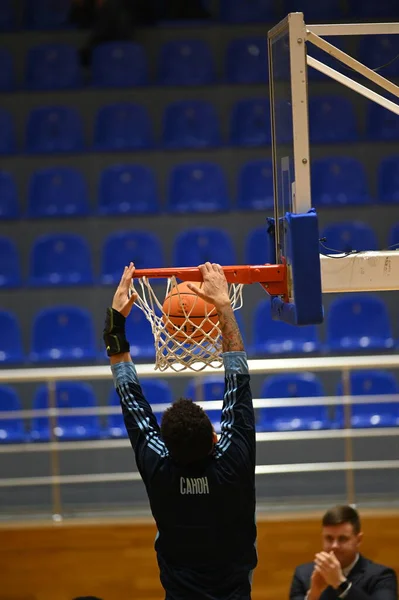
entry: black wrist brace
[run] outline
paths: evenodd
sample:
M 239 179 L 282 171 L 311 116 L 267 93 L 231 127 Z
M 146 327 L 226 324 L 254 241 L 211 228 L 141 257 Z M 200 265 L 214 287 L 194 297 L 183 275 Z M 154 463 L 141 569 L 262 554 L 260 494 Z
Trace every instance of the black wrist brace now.
M 104 328 L 103 333 L 103 338 L 106 348 L 107 354 L 109 357 L 118 354 L 130 352 L 130 345 L 126 338 L 125 329 L 125 324 L 126 318 L 119 312 L 112 308 L 107 308 Z

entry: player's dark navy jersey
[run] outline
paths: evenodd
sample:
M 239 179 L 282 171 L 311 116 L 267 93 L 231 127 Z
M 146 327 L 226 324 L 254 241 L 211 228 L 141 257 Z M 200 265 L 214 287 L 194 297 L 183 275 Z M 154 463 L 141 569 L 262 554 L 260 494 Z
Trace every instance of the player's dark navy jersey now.
M 162 583 L 166 591 L 166 600 L 249 600 L 251 587 L 250 579 L 257 562 L 255 512 L 255 433 L 254 414 L 246 356 L 245 352 L 230 352 L 223 355 L 225 370 L 225 389 L 221 423 L 221 434 L 212 454 L 201 462 L 183 467 L 173 461 L 161 437 L 158 423 L 142 392 L 133 363 L 120 363 L 112 367 L 115 383 L 121 402 L 126 428 L 136 456 L 137 465 L 146 487 L 151 507 L 158 529 L 155 545 Z

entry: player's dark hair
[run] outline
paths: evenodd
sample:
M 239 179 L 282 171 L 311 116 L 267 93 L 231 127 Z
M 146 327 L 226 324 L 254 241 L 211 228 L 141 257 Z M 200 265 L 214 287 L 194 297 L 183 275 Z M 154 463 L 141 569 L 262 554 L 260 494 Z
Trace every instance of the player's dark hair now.
M 205 458 L 211 453 L 213 446 L 213 428 L 209 418 L 203 409 L 189 399 L 180 398 L 171 405 L 164 413 L 161 424 L 161 435 L 166 446 L 172 458 L 178 463 L 182 465 L 187 465 Z
M 322 522 L 322 526 L 331 526 L 344 524 L 349 523 L 352 525 L 354 534 L 358 534 L 361 530 L 361 523 L 359 515 L 357 511 L 352 507 L 348 505 L 337 505 L 326 512 L 323 517 Z

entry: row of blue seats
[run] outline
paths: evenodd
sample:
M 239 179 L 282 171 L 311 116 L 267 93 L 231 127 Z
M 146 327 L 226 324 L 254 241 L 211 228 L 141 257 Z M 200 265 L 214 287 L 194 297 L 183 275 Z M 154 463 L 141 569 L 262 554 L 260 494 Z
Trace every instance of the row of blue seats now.
M 171 170 L 167 188 L 167 203 L 161 206 L 158 187 L 154 171 L 146 166 L 134 164 L 119 164 L 110 166 L 101 172 L 98 187 L 98 203 L 92 214 L 102 216 L 155 214 L 166 211 L 172 213 L 199 213 L 227 211 L 232 209 L 270 211 L 274 203 L 273 176 L 272 164 L 269 159 L 245 162 L 238 171 L 235 202 L 231 200 L 224 172 L 218 164 L 209 162 L 194 162 L 177 165 Z M 37 218 L 83 217 L 90 214 L 88 186 L 81 171 L 66 166 L 38 170 L 32 174 L 28 187 L 27 209 L 25 215 L 21 213 L 16 182 L 10 173 L 0 170 L 0 219 L 14 219 L 22 217 Z M 374 202 L 369 190 L 365 169 L 362 163 L 350 157 L 334 157 L 312 161 L 312 204 L 316 207 L 328 207 L 352 205 L 368 205 Z M 378 194 L 376 199 L 379 203 L 390 204 L 399 202 L 399 156 L 390 156 L 381 161 L 378 168 Z
M 63 43 L 51 44 L 46 43 L 30 48 L 26 57 L 26 66 L 23 87 L 32 90 L 76 89 L 82 87 L 84 80 L 83 73 L 80 66 L 78 50 L 75 46 Z M 150 79 L 148 62 L 144 47 L 132 42 L 107 42 L 96 47 L 93 51 L 90 85 L 98 87 L 111 87 L 122 88 L 149 85 Z M 217 81 L 215 66 L 212 57 L 211 48 L 202 40 L 179 40 L 164 43 L 160 49 L 158 61 L 157 75 L 154 82 L 159 85 L 210 85 Z M 231 40 L 227 46 L 222 81 L 233 84 L 247 84 L 266 83 L 268 78 L 267 40 L 265 36 L 243 37 Z M 371 40 L 363 39 L 360 45 L 358 59 L 370 67 L 379 66 L 393 58 L 395 43 L 391 36 L 373 36 Z M 19 87 L 16 81 L 13 56 L 4 46 L 0 51 L 0 91 L 11 91 Z M 383 73 L 388 77 L 399 77 L 399 67 L 397 62 L 391 62 Z M 309 46 L 309 54 L 331 64 L 331 59 L 324 53 Z M 274 77 L 288 78 L 286 67 L 282 70 L 285 61 L 281 61 L 279 72 L 275 72 Z M 318 71 L 310 68 L 308 76 L 312 79 L 321 79 Z M 335 39 L 330 42 L 344 50 L 346 44 L 341 41 L 335 44 Z
M 220 0 L 219 9 L 216 18 L 224 23 L 245 23 L 272 22 L 285 16 L 286 13 L 293 11 L 304 11 L 307 19 L 341 19 L 346 17 L 381 18 L 395 17 L 397 7 L 396 0 L 381 0 L 377 3 L 373 0 L 349 0 L 343 5 L 341 0 L 325 0 L 321 3 L 316 3 L 312 0 L 286 0 L 282 3 L 272 0 Z M 14 31 L 22 27 L 32 30 L 53 30 L 70 28 L 70 12 L 71 0 L 24 0 L 22 4 L 22 18 L 14 0 L 0 0 L 0 31 Z M 157 2 L 156 6 L 161 9 L 160 16 L 162 16 L 162 7 L 166 3 Z M 209 0 L 204 0 L 203 5 L 207 8 Z
M 11 114 L 4 109 L 0 109 L 0 154 L 13 154 L 20 151 L 35 154 L 68 152 L 77 153 L 91 150 L 108 152 L 162 148 L 172 150 L 214 148 L 228 145 L 254 147 L 271 145 L 270 107 L 268 100 L 260 98 L 240 100 L 233 105 L 230 114 L 228 139 L 222 139 L 219 120 L 215 108 L 210 102 L 193 100 L 173 102 L 165 108 L 160 139 L 155 139 L 153 126 L 146 106 L 132 103 L 112 104 L 99 108 L 94 119 L 93 144 L 86 144 L 82 117 L 76 109 L 65 106 L 46 106 L 33 109 L 27 117 L 24 146 L 19 149 L 16 138 L 14 121 Z M 328 143 L 358 142 L 362 140 L 391 141 L 399 139 L 399 117 L 388 110 L 374 103 L 369 105 L 365 135 L 358 132 L 355 106 L 348 99 L 338 96 L 320 96 L 309 99 L 310 142 L 319 144 Z M 291 105 L 283 100 L 276 107 L 276 139 L 279 144 L 291 144 L 293 135 Z
M 310 353 L 324 351 L 333 352 L 380 351 L 396 348 L 396 343 L 393 337 L 390 318 L 385 303 L 377 297 L 367 294 L 353 294 L 333 301 L 326 316 L 327 336 L 325 345 L 320 340 L 319 329 L 315 326 L 296 327 L 271 319 L 270 300 L 261 301 L 254 309 L 251 334 L 252 342 L 248 347 L 248 351 L 251 356 Z M 104 350 L 99 351 L 92 316 L 88 311 L 75 306 L 62 305 L 40 310 L 33 319 L 31 335 L 31 348 L 28 356 L 24 355 L 19 324 L 15 314 L 5 311 L 0 311 L 0 364 L 9 363 L 20 363 L 26 360 L 33 363 L 44 363 L 71 362 L 104 360 L 105 356 Z M 154 341 L 150 325 L 142 311 L 135 306 L 127 322 L 127 337 L 131 344 L 131 354 L 138 360 L 154 360 Z
M 261 408 L 256 410 L 257 431 L 289 431 L 343 428 L 345 424 L 343 404 L 335 407 L 301 405 L 300 399 L 326 396 L 321 382 L 313 373 L 271 376 L 263 382 L 260 396 L 265 399 L 298 398 L 298 406 Z M 64 415 L 58 417 L 53 432 L 59 441 L 127 437 L 121 413 L 107 416 L 105 428 L 99 415 Z M 49 442 L 51 435 L 49 417 L 33 417 L 28 425 L 24 419 L 16 415 L 7 419 L 0 417 L 0 443 L 39 442 Z M 351 410 L 351 427 L 356 428 L 399 427 L 399 403 L 387 398 L 387 402 L 371 403 L 353 403 Z M 383 371 L 367 371 L 351 374 L 351 392 L 353 396 L 366 395 L 391 396 L 399 393 L 399 389 L 394 376 Z M 63 410 L 82 408 L 95 409 L 98 405 L 93 389 L 88 383 L 60 382 L 56 386 L 56 407 Z M 224 391 L 224 382 L 221 377 L 211 376 L 200 382 L 192 379 L 187 386 L 185 396 L 197 401 L 222 400 Z M 167 381 L 143 379 L 141 383 L 145 397 L 152 406 L 159 421 L 163 412 L 157 411 L 157 404 L 173 403 L 173 396 Z M 20 412 L 21 408 L 20 400 L 15 390 L 8 386 L 0 386 L 0 413 Z M 45 410 L 49 408 L 48 387 L 42 384 L 37 390 L 32 403 L 33 410 Z M 205 409 L 216 430 L 220 431 L 221 409 Z M 116 391 L 112 388 L 108 402 L 109 407 L 117 407 L 120 403 Z M 337 396 L 342 395 L 342 384 L 337 386 Z
M 92 260 L 92 250 L 86 239 L 81 236 L 67 233 L 41 235 L 32 245 L 27 285 L 34 287 L 62 287 L 92 285 L 96 282 L 105 285 L 118 283 L 127 258 L 134 261 L 137 268 L 159 268 L 170 264 L 165 255 L 160 238 L 152 232 L 134 230 L 132 231 L 119 231 L 109 235 L 104 241 L 101 252 L 101 271 L 99 277 L 93 275 Z M 196 266 L 208 261 L 226 265 L 238 264 L 236 249 L 228 232 L 222 229 L 201 227 L 185 230 L 176 236 L 173 249 L 172 265 L 177 266 Z M 361 222 L 342 222 L 325 227 L 321 233 L 321 238 L 325 239 L 320 248 L 321 253 L 327 254 L 378 249 L 376 236 L 372 228 Z M 19 253 L 16 244 L 6 237 L 0 236 L 0 289 L 13 288 L 23 285 Z M 249 232 L 245 243 L 244 264 L 263 264 L 274 261 L 265 226 Z M 399 222 L 392 227 L 387 247 L 399 248 Z

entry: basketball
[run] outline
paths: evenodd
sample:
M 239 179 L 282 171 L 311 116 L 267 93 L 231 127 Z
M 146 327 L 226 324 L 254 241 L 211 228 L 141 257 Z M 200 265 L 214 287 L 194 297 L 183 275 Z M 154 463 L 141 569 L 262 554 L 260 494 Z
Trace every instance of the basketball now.
M 208 334 L 213 338 L 217 337 L 219 332 L 215 326 L 218 322 L 218 316 L 214 305 L 206 302 L 188 288 L 188 282 L 183 282 L 172 289 L 171 293 L 167 295 L 163 304 L 163 321 L 168 332 L 175 339 L 180 342 L 199 342 Z M 194 285 L 201 288 L 202 284 L 195 282 Z

